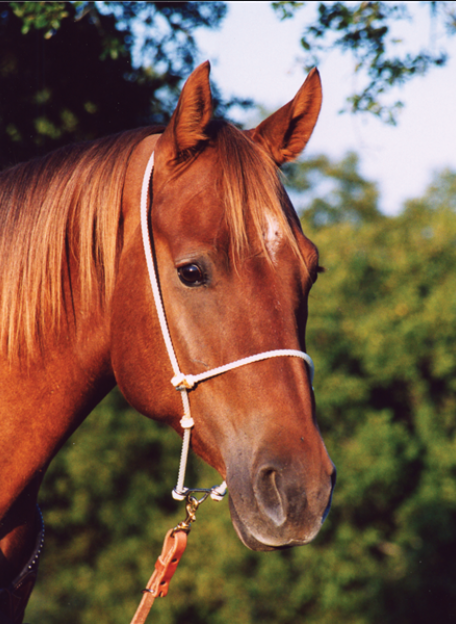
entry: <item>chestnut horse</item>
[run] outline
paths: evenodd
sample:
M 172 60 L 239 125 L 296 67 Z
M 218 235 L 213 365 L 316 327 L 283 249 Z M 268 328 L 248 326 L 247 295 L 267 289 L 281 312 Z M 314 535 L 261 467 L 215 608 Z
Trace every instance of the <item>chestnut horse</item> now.
M 182 435 L 180 397 L 171 384 L 172 371 L 157 316 L 142 245 L 139 208 L 143 176 L 151 154 L 155 152 L 155 164 L 149 192 L 149 227 L 169 329 L 181 369 L 195 374 L 269 350 L 287 349 L 304 352 L 308 293 L 318 273 L 318 250 L 302 233 L 299 221 L 278 178 L 278 166 L 299 156 L 314 129 L 322 102 L 319 74 L 313 69 L 294 99 L 254 129 L 244 132 L 224 121 L 213 120 L 208 62 L 190 74 L 167 129 L 147 128 L 56 151 L 46 157 L 10 169 L 0 175 L 1 340 L 0 507 L 0 622 L 20 623 L 34 581 L 42 537 L 42 518 L 36 503 L 39 488 L 50 460 L 103 396 L 117 384 L 130 404 L 145 416 L 167 423 Z M 192 448 L 227 480 L 233 524 L 243 544 L 254 550 L 269 550 L 307 543 L 315 537 L 329 509 L 335 473 L 316 424 L 314 400 L 307 363 L 297 357 L 274 357 L 234 369 L 199 385 L 189 393 L 194 421 Z

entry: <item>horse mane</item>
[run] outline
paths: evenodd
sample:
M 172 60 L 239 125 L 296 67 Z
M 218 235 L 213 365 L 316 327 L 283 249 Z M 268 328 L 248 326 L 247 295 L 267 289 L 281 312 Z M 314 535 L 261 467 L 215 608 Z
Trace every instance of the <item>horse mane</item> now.
M 282 240 L 288 243 L 300 263 L 307 269 L 291 226 L 293 220 L 297 221 L 297 216 L 286 193 L 280 178 L 280 171 L 271 157 L 245 133 L 229 123 L 217 120 L 210 123 L 207 132 L 210 138 L 216 138 L 219 163 L 222 174 L 222 185 L 221 194 L 225 202 L 225 217 L 230 233 L 233 258 L 239 260 L 255 251 L 260 251 L 268 261 L 272 262 L 266 243 L 266 229 L 272 222 L 279 232 Z
M 0 275 L 0 350 L 10 358 L 33 354 L 43 341 L 45 334 L 60 326 L 65 304 L 63 276 L 70 275 L 70 262 L 77 264 L 77 275 L 84 308 L 93 303 L 95 292 L 98 306 L 110 298 L 114 287 L 118 255 L 122 242 L 122 230 L 120 217 L 122 194 L 127 167 L 134 148 L 147 136 L 162 129 L 142 128 L 88 143 L 77 144 L 60 149 L 42 158 L 18 165 L 0 174 L 0 261 L 2 268 Z

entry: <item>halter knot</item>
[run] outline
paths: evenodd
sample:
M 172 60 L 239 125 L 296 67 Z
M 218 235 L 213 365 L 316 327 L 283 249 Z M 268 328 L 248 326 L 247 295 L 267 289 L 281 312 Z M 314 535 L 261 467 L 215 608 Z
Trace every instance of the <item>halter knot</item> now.
M 186 375 L 180 372 L 174 376 L 171 380 L 172 385 L 178 390 L 188 390 L 192 389 L 195 385 L 195 379 L 193 375 Z
M 180 424 L 183 429 L 191 429 L 194 425 L 194 421 L 192 417 L 187 415 L 184 415 L 180 421 Z

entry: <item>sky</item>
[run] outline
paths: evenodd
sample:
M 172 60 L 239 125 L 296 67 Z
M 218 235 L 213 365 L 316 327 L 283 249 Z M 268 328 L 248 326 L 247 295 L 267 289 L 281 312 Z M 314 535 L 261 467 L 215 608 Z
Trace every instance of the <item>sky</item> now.
M 395 93 L 405 104 L 396 127 L 389 126 L 370 116 L 339 113 L 355 83 L 354 62 L 350 55 L 334 51 L 319 66 L 323 87 L 323 106 L 317 125 L 304 154 L 310 156 L 322 153 L 339 160 L 350 150 L 359 154 L 361 161 L 360 170 L 366 178 L 377 183 L 380 193 L 380 207 L 386 214 L 397 214 L 405 200 L 421 196 L 433 179 L 435 173 L 445 168 L 456 169 L 456 37 L 445 41 L 442 33 L 431 31 L 428 13 L 418 7 L 419 3 L 412 1 L 412 11 L 419 10 L 416 22 L 402 25 L 396 34 L 405 40 L 406 44 L 416 48 L 418 42 L 443 41 L 451 59 L 445 67 L 432 69 L 426 76 L 414 78 Z M 226 98 L 234 95 L 251 98 L 272 112 L 293 98 L 305 79 L 303 67 L 303 51 L 299 43 L 305 20 L 310 18 L 309 9 L 301 10 L 293 19 L 280 21 L 272 9 L 270 2 L 228 2 L 228 14 L 219 30 L 213 31 L 202 29 L 195 35 L 201 52 L 199 61 L 210 60 L 212 77 Z M 252 112 L 243 115 L 253 118 Z

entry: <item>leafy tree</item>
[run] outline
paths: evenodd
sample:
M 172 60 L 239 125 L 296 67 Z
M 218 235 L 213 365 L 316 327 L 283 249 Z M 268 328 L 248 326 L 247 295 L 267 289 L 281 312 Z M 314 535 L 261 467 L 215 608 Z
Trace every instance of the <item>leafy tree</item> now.
M 141 125 L 167 122 L 175 104 L 182 81 L 193 70 L 197 49 L 194 33 L 198 27 L 214 28 L 221 22 L 226 10 L 225 4 L 221 2 L 10 2 L 0 6 L 0 169 L 35 156 L 41 155 L 70 142 L 92 139 Z
M 364 86 L 348 98 L 348 109 L 354 112 L 369 112 L 390 123 L 395 123 L 398 111 L 403 105 L 400 100 L 388 104 L 386 96 L 396 86 L 402 85 L 413 77 L 425 74 L 431 67 L 444 65 L 448 57 L 441 47 L 441 36 L 438 51 L 427 49 L 426 43 L 421 44 L 421 49 L 417 52 L 402 49 L 402 38 L 396 36 L 397 23 L 413 20 L 409 5 L 415 5 L 412 11 L 416 12 L 418 3 L 370 1 L 354 2 L 337 2 L 311 3 L 317 6 L 317 14 L 312 22 L 304 26 L 301 44 L 305 52 L 308 67 L 317 64 L 322 55 L 332 49 L 351 53 L 355 61 L 354 71 L 363 77 Z M 456 2 L 452 1 L 420 2 L 428 6 L 431 20 L 435 27 L 440 26 L 449 36 L 456 33 Z M 282 19 L 294 18 L 307 2 L 280 1 L 271 3 Z
M 342 161 L 334 163 L 324 155 L 312 157 L 297 163 L 286 164 L 283 168 L 287 185 L 293 195 L 305 192 L 306 204 L 305 217 L 307 222 L 311 222 L 313 228 L 349 221 L 354 224 L 358 224 L 377 220 L 383 218 L 378 208 L 378 193 L 375 184 L 362 178 L 358 170 L 359 160 L 355 153 L 348 153 Z M 299 207 L 301 199 L 300 194 L 296 198 L 296 206 Z M 302 207 L 297 210 L 302 212 Z
M 448 624 L 456 618 L 454 583 L 456 576 L 456 357 L 454 353 L 456 305 L 456 173 L 442 172 L 424 197 L 410 202 L 396 218 L 377 213 L 375 185 L 361 178 L 354 155 L 350 155 L 339 164 L 322 157 L 288 172 L 289 181 L 298 179 L 312 199 L 310 209 L 303 213 L 304 230 L 320 248 L 321 262 L 326 269 L 311 292 L 308 347 L 316 365 L 315 383 L 318 419 L 339 475 L 332 510 L 319 537 L 309 546 L 271 553 L 252 553 L 235 537 L 226 503 L 207 502 L 201 509 L 167 599 L 156 601 L 151 619 L 159 624 L 222 624 L 226 623 L 307 624 L 429 624 Z M 132 617 L 167 530 L 183 517 L 183 508 L 171 500 L 180 446 L 175 433 L 135 414 L 116 393 L 112 395 L 94 412 L 55 459 L 45 480 L 41 501 L 48 529 L 40 579 L 26 616 L 27 621 L 51 624 L 94 622 L 120 624 Z M 219 478 L 203 464 L 192 459 L 191 482 L 215 483 Z
M 322 263 L 328 271 L 319 281 L 312 298 L 308 337 L 315 359 L 319 420 L 339 471 L 339 482 L 328 533 L 315 547 L 331 572 L 317 591 L 326 601 L 326 621 L 372 623 L 387 621 L 397 623 L 451 622 L 456 614 L 454 553 L 456 546 L 455 419 L 456 359 L 454 355 L 456 299 L 451 285 L 455 279 L 456 229 L 454 210 L 456 175 L 446 171 L 436 181 L 424 198 L 409 203 L 398 217 L 353 222 L 349 197 L 339 207 L 339 217 L 315 228 L 314 215 L 304 213 L 305 230 L 320 248 Z M 325 621 L 319 608 L 304 621 Z M 359 193 L 353 194 L 353 205 L 360 201 Z

